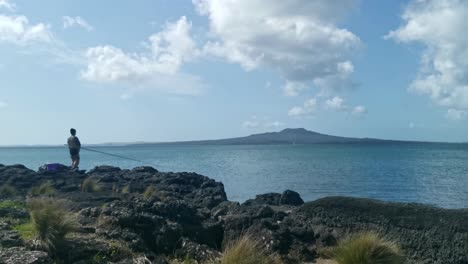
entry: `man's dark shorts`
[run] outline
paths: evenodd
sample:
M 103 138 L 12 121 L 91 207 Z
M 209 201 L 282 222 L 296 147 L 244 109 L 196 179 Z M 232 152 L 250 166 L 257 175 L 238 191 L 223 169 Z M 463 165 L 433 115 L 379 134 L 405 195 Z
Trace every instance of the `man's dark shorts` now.
M 68 150 L 70 150 L 70 154 L 71 158 L 77 158 L 81 157 L 79 155 L 80 150 L 79 149 L 75 149 L 71 148 Z

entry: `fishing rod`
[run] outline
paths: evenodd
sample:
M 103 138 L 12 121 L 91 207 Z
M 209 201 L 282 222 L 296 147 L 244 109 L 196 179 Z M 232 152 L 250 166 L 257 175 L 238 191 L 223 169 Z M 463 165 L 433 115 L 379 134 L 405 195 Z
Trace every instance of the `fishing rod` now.
M 141 163 L 149 165 L 156 167 L 158 167 L 158 165 L 148 162 L 132 158 L 115 154 L 105 152 L 92 149 L 84 147 L 82 147 L 80 148 L 88 151 L 102 154 L 106 155 L 120 158 L 124 159 Z M 67 146 L 66 144 L 65 146 Z

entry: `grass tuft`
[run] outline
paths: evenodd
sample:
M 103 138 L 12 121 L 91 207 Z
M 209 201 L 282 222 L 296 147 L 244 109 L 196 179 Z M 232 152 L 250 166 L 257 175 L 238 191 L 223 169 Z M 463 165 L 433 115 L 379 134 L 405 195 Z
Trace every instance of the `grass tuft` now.
M 120 259 L 131 258 L 135 257 L 133 252 L 128 246 L 128 245 L 121 241 L 112 241 L 110 242 L 111 250 L 110 255 L 112 259 L 116 259 L 116 260 Z
M 62 200 L 56 200 L 48 198 L 35 198 L 27 202 L 31 217 L 31 222 L 34 228 L 35 235 L 45 249 L 52 253 L 55 253 L 62 246 L 67 234 L 75 230 L 77 225 L 71 213 L 66 208 L 66 202 Z
M 98 264 L 102 264 L 113 263 L 117 261 L 120 261 L 124 259 L 132 259 L 136 256 L 135 255 L 131 249 L 125 243 L 121 241 L 114 240 L 109 243 L 109 250 L 104 251 L 100 251 L 91 258 L 87 263 Z
M 41 196 L 47 196 L 51 197 L 55 195 L 56 191 L 52 182 L 53 181 L 47 181 L 38 186 L 33 187 L 30 191 L 30 195 L 34 197 Z
M 121 193 L 125 194 L 129 194 L 131 192 L 130 187 L 131 186 L 127 185 L 123 187 L 121 191 Z
M 147 200 L 150 199 L 156 190 L 154 186 L 152 185 L 151 185 L 146 188 L 146 189 L 143 193 L 144 200 L 145 199 Z
M 334 260 L 339 264 L 403 264 L 405 261 L 405 257 L 395 243 L 389 242 L 382 239 L 376 234 L 371 232 L 367 232 L 355 235 L 339 243 L 339 245 L 333 250 Z
M 2 184 L 4 185 L 0 186 L 0 197 L 12 197 L 17 195 L 18 193 L 17 189 L 9 184 Z
M 114 183 L 112 187 L 112 192 L 113 194 L 118 193 L 118 186 Z
M 219 262 L 215 262 L 213 263 L 226 264 L 271 264 L 282 263 L 276 255 L 268 254 L 262 246 L 261 241 L 250 236 L 245 235 L 236 241 L 228 246 L 224 251 L 222 256 Z
M 89 178 L 87 178 L 82 182 L 81 187 L 81 191 L 84 192 L 100 192 L 102 189 L 102 187 L 99 181 Z

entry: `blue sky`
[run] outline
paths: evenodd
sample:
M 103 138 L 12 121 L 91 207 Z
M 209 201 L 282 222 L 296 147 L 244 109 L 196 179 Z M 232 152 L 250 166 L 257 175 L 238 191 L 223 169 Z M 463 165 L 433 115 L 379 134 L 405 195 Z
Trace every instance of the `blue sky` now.
M 86 143 L 143 141 L 165 141 L 224 138 L 297 127 L 334 135 L 412 140 L 451 141 L 468 141 L 468 40 L 463 22 L 468 17 L 468 2 L 456 0 L 418 0 L 396 1 L 346 0 L 292 0 L 278 1 L 256 0 L 151 0 L 129 1 L 0 0 L 0 145 L 29 144 L 61 144 L 67 136 L 69 127 L 77 128 L 79 137 Z

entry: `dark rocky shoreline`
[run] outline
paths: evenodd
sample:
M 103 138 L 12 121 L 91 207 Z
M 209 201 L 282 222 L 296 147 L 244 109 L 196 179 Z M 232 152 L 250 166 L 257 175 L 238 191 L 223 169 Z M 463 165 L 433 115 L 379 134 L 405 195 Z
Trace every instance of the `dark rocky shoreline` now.
M 164 173 L 149 167 L 140 167 L 130 170 L 124 170 L 114 167 L 100 166 L 86 173 L 78 173 L 65 170 L 60 172 L 34 171 L 20 165 L 6 166 L 0 165 L 0 186 L 7 184 L 14 187 L 18 193 L 13 199 L 23 201 L 31 189 L 49 180 L 57 191 L 55 198 L 69 200 L 71 210 L 76 214 L 80 228 L 68 238 L 69 246 L 66 263 L 96 263 L 100 259 L 110 263 L 167 263 L 167 256 L 189 257 L 200 262 L 218 255 L 223 246 L 243 234 L 248 233 L 260 238 L 267 249 L 280 255 L 285 263 L 313 263 L 322 248 L 336 245 L 337 241 L 353 233 L 370 230 L 375 231 L 400 245 L 408 257 L 408 263 L 468 264 L 468 209 L 452 210 L 416 204 L 392 203 L 373 200 L 343 197 L 331 197 L 304 203 L 298 194 L 292 191 L 286 191 L 281 194 L 263 194 L 241 204 L 227 200 L 223 184 L 196 173 Z M 53 263 L 45 252 L 35 250 L 21 239 L 17 232 L 12 229 L 11 218 L 29 218 L 25 208 L 0 208 L 0 263 Z M 85 179 L 97 180 L 101 188 L 100 192 L 82 192 L 80 186 Z M 132 251 L 132 257 L 115 254 L 116 244 Z M 142 195 L 149 186 L 155 186 L 151 196 Z M 145 256 L 145 262 L 136 262 L 136 256 Z

